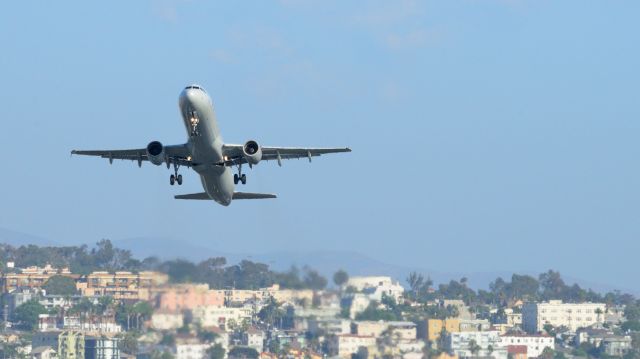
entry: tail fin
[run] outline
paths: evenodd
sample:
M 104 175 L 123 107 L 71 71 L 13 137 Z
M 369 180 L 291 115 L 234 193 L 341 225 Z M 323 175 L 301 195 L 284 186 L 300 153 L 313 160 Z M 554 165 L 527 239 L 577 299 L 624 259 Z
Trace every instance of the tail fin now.
M 277 196 L 273 194 L 257 193 L 235 192 L 234 191 L 232 199 L 234 200 L 251 199 L 266 199 L 277 198 Z M 175 195 L 174 198 L 176 199 L 191 200 L 212 200 L 206 192 L 199 192 L 201 193 L 196 193 L 180 195 Z
M 269 199 L 276 198 L 278 197 L 274 194 L 256 193 L 238 192 L 234 192 L 232 199 L 234 200 L 251 199 Z

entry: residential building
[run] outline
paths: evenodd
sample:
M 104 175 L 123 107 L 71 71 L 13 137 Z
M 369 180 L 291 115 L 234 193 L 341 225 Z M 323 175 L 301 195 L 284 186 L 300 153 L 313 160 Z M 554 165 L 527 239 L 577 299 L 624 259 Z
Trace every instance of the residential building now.
M 514 359 L 527 359 L 528 355 L 527 351 L 528 349 L 526 345 L 508 345 L 507 348 L 508 357 Z
M 172 349 L 174 355 L 174 359 L 204 359 L 209 357 L 207 351 L 212 345 L 207 343 L 201 343 L 197 338 L 189 337 L 177 337 L 173 346 Z
M 42 292 L 42 290 L 38 288 L 31 288 L 28 287 L 16 289 L 9 293 L 5 292 L 2 296 L 3 301 L 6 307 L 6 314 L 9 318 L 13 316 L 13 313 L 17 307 L 33 299 L 40 299 Z
M 354 319 L 358 314 L 363 312 L 370 305 L 372 301 L 369 296 L 361 293 L 353 293 L 346 296 L 342 299 L 342 306 L 349 308 L 349 318 Z
M 302 290 L 280 289 L 279 284 L 274 284 L 273 286 L 256 290 L 240 290 L 236 289 L 218 290 L 219 293 L 224 296 L 225 304 L 236 303 L 242 303 L 253 300 L 262 301 L 272 297 L 277 301 L 283 303 L 294 303 L 297 301 L 304 301 L 311 302 L 314 294 L 313 291 L 308 289 Z
M 416 324 L 412 322 L 388 321 L 358 321 L 353 324 L 354 329 L 353 332 L 360 336 L 372 336 L 378 338 L 385 332 L 390 332 L 396 338 L 402 340 L 415 340 L 417 337 L 417 331 Z
M 34 334 L 32 338 L 32 347 L 48 346 L 53 348 L 57 353 L 57 359 L 82 359 L 85 355 L 85 338 L 83 333 L 78 331 L 50 331 L 48 332 L 39 332 Z
M 554 349 L 555 345 L 555 338 L 547 335 L 524 334 L 522 335 L 504 335 L 500 336 L 500 345 L 505 347 L 510 346 L 526 346 L 526 353 L 528 357 L 539 357 L 546 348 Z
M 601 348 L 604 353 L 610 356 L 617 357 L 621 357 L 625 355 L 628 351 L 632 349 L 632 338 L 629 336 L 611 336 L 603 339 L 600 345 Z
M 44 267 L 40 267 L 34 266 L 21 269 L 16 273 L 9 272 L 3 273 L 0 277 L 0 283 L 3 293 L 8 293 L 20 288 L 40 288 L 47 282 L 49 278 L 56 275 L 69 277 L 74 279 L 78 279 L 79 275 L 75 275 L 70 272 L 68 268 L 55 268 L 48 264 Z
M 342 287 L 346 288 L 351 287 L 368 295 L 373 300 L 381 301 L 383 296 L 393 297 L 397 302 L 404 293 L 404 288 L 399 282 L 394 280 L 390 277 L 384 276 L 367 276 L 363 277 L 350 277 L 347 283 Z
M 105 271 L 97 271 L 81 278 L 76 284 L 77 289 L 81 292 L 82 296 L 88 297 L 103 296 L 110 296 L 117 300 L 151 300 L 151 288 L 168 283 L 168 275 L 163 273 L 148 271 L 143 271 L 136 273 L 125 271 L 119 271 L 112 273 Z
M 199 323 L 202 327 L 216 326 L 226 330 L 229 325 L 239 325 L 244 321 L 250 322 L 253 314 L 251 308 L 236 308 L 212 306 L 200 306 L 202 307 L 197 307 L 190 311 L 190 317 L 195 323 Z
M 90 337 L 85 339 L 85 359 L 120 359 L 119 339 L 115 337 Z
M 184 317 L 182 313 L 178 312 L 174 312 L 163 310 L 157 310 L 152 314 L 150 324 L 152 328 L 158 330 L 174 330 L 179 328 L 184 325 Z
M 115 322 L 115 315 L 98 315 L 94 314 L 89 316 L 71 315 L 62 316 L 46 314 L 40 314 L 38 319 L 38 330 L 43 331 L 68 330 L 74 330 L 88 333 L 103 334 L 116 334 L 122 332 L 122 327 Z
M 459 332 L 460 330 L 460 320 L 458 319 L 449 318 L 444 320 L 436 319 L 428 319 L 421 323 L 418 329 L 418 334 L 419 338 L 432 342 L 434 342 L 438 340 L 442 332 L 448 333 Z
M 224 306 L 224 292 L 217 290 L 210 290 L 208 284 L 184 284 L 182 285 L 176 285 L 165 289 L 159 293 L 156 299 L 156 307 L 161 310 L 171 312 L 177 312 L 185 310 L 191 310 L 200 306 Z
M 243 332 L 243 336 L 242 345 L 249 347 L 254 349 L 260 353 L 264 350 L 265 334 L 263 331 L 255 328 L 250 328 Z
M 321 335 L 344 334 L 351 334 L 351 321 L 346 319 L 340 318 L 309 318 L 308 321 L 307 331 L 313 335 Z
M 601 325 L 604 321 L 604 314 L 607 306 L 603 303 L 564 303 L 560 300 L 550 300 L 552 301 L 537 303 L 533 302 L 527 303 L 523 306 L 523 329 L 529 333 L 541 332 L 544 328 L 544 324 L 549 324 L 555 327 L 559 327 L 563 326 L 568 328 L 572 331 L 597 324 Z
M 372 336 L 362 336 L 351 334 L 342 334 L 338 335 L 332 336 L 327 339 L 327 346 L 330 355 L 334 355 L 343 358 L 351 358 L 351 354 L 356 354 L 360 348 L 366 348 L 375 347 L 376 343 L 376 338 Z
M 506 359 L 508 355 L 506 347 L 500 346 L 500 341 L 499 332 L 495 331 L 487 331 L 483 332 L 455 332 L 447 334 L 445 349 L 451 354 L 455 354 L 461 357 L 489 357 L 501 359 Z
M 471 320 L 465 319 L 460 319 L 460 332 L 486 331 L 487 331 L 491 328 L 491 324 L 488 320 L 480 319 L 475 319 Z
M 56 353 L 54 349 L 52 347 L 48 346 L 40 346 L 32 349 L 31 353 L 31 357 L 34 359 L 52 359 L 56 358 Z

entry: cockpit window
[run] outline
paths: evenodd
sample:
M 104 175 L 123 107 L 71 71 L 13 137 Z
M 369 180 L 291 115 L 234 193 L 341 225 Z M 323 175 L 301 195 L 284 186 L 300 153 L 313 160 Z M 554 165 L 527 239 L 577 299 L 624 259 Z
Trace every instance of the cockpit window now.
M 200 90 L 206 93 L 206 92 L 202 87 L 195 85 L 191 85 L 189 86 L 188 86 L 184 89 L 195 89 Z

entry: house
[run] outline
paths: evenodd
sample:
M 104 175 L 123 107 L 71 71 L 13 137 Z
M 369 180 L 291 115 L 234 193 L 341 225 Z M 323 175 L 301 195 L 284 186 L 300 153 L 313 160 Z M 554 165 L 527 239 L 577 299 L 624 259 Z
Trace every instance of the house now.
M 353 324 L 355 334 L 362 336 L 369 336 L 380 337 L 385 332 L 390 332 L 395 337 L 401 340 L 415 340 L 417 337 L 417 331 L 416 324 L 412 322 L 390 321 L 358 321 Z
M 603 339 L 600 345 L 600 347 L 604 353 L 610 356 L 617 357 L 621 357 L 625 355 L 628 351 L 632 349 L 632 338 L 629 336 L 610 336 Z
M 182 313 L 165 310 L 155 310 L 151 317 L 150 325 L 152 329 L 159 330 L 174 330 L 179 328 L 184 325 L 184 318 Z
M 239 325 L 244 322 L 250 322 L 253 312 L 251 308 L 238 308 L 211 306 L 199 306 L 188 312 L 190 319 L 204 327 L 216 326 L 226 330 L 235 326 Z
M 38 346 L 40 347 L 33 348 L 31 352 L 31 357 L 34 359 L 52 359 L 56 358 L 56 352 L 52 347 L 48 346 Z
M 362 336 L 351 334 L 342 334 L 338 335 L 332 336 L 327 339 L 327 347 L 330 355 L 337 356 L 341 358 L 351 358 L 351 355 L 358 353 L 359 349 L 364 348 L 375 347 L 376 343 L 376 338 L 372 336 Z
M 528 357 L 539 357 L 543 352 L 545 348 L 555 349 L 555 338 L 551 336 L 547 335 L 525 334 L 511 334 L 509 335 L 502 335 L 499 342 L 501 346 L 524 346 L 527 348 L 526 353 Z
M 347 334 L 351 333 L 351 321 L 341 318 L 310 318 L 308 321 L 307 330 L 310 334 L 315 336 L 320 335 L 343 334 Z
M 224 306 L 224 292 L 217 290 L 210 290 L 208 284 L 183 284 L 172 286 L 164 289 L 156 296 L 156 307 L 162 311 L 175 313 L 185 310 L 191 310 L 200 306 L 216 306 L 220 307 Z
M 202 343 L 196 338 L 187 336 L 185 337 L 176 337 L 175 343 L 172 348 L 172 351 L 174 355 L 174 359 L 203 359 L 208 358 L 207 350 L 214 344 L 208 343 Z
M 438 340 L 442 332 L 448 333 L 459 332 L 460 330 L 460 320 L 458 319 L 449 318 L 444 320 L 438 319 L 428 319 L 420 323 L 418 330 L 418 336 L 422 339 L 432 342 L 434 342 Z
M 265 333 L 261 330 L 254 328 L 249 328 L 243 332 L 242 345 L 255 349 L 259 353 L 263 351 L 264 347 L 265 337 L 266 339 Z

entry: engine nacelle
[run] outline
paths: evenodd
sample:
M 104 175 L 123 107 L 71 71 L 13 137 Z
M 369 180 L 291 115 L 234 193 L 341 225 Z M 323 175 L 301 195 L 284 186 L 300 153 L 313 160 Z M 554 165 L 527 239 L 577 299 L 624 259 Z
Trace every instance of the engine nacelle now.
M 147 155 L 150 162 L 155 165 L 161 165 L 165 160 L 165 156 L 164 147 L 161 142 L 157 141 L 151 141 L 146 148 Z
M 249 164 L 254 165 L 258 164 L 262 158 L 262 152 L 261 148 L 257 142 L 253 140 L 248 140 L 243 146 L 242 151 L 243 149 L 243 154 L 245 158 Z

